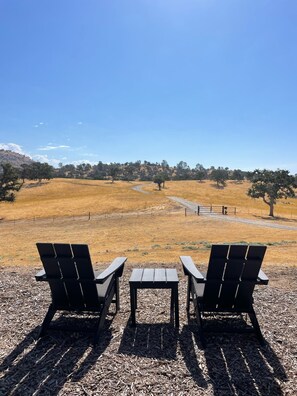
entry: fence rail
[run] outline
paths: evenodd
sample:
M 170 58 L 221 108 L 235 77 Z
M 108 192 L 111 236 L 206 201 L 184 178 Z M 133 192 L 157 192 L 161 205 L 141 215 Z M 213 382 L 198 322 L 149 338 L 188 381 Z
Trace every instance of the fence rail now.
M 213 213 L 226 215 L 229 213 L 236 215 L 236 207 L 228 207 L 223 205 L 221 206 L 215 206 L 212 205 L 208 206 L 198 206 L 197 210 L 197 214 L 209 213 Z
M 214 205 L 206 206 L 198 205 L 196 209 L 196 210 L 188 208 L 185 209 L 185 214 L 186 216 L 189 211 L 198 215 L 209 214 L 217 214 L 226 215 L 231 214 L 236 215 L 237 211 L 236 207 L 229 207 L 222 205 Z
M 120 213 L 122 212 L 104 213 L 100 213 L 90 212 L 78 214 L 71 214 L 63 216 L 55 216 L 41 217 L 37 216 L 30 218 L 24 218 L 8 219 L 0 218 L 0 226 L 5 225 L 30 224 L 28 223 L 35 224 L 46 223 L 46 224 L 62 222 L 69 221 L 84 221 L 88 222 L 94 220 L 119 219 L 123 219 L 129 217 L 133 217 L 137 218 L 143 216 L 152 217 L 164 214 L 164 211 L 159 211 L 132 212 L 128 212 Z
M 173 214 L 177 211 L 170 212 L 163 210 L 155 210 L 153 211 L 127 212 L 123 213 L 119 212 L 107 213 L 85 212 L 79 214 L 75 213 L 64 216 L 55 216 L 41 217 L 37 216 L 30 218 L 22 218 L 10 219 L 0 218 L 0 226 L 5 225 L 29 224 L 27 223 L 36 224 L 45 223 L 47 224 L 66 221 L 87 221 L 109 219 L 123 219 L 127 217 L 134 217 L 136 218 L 144 216 L 153 217 L 166 214 Z M 248 209 L 242 210 L 241 208 L 229 207 L 222 205 L 213 205 L 207 206 L 197 205 L 196 208 L 187 207 L 178 211 L 180 213 L 184 213 L 185 216 L 196 215 L 194 216 L 207 215 L 237 215 L 241 216 L 255 214 L 252 210 Z M 296 221 L 297 219 L 297 215 L 291 212 L 286 214 L 280 213 L 275 213 L 276 217 L 280 216 L 285 218 L 288 220 L 290 219 Z M 260 216 L 267 215 L 267 211 L 262 210 L 256 215 Z

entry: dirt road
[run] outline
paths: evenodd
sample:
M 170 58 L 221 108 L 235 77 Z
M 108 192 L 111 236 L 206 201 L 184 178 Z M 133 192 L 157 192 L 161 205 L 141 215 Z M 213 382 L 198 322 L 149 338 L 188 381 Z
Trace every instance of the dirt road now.
M 248 224 L 255 226 L 266 227 L 270 228 L 290 230 L 295 231 L 297 230 L 297 226 L 294 226 L 277 223 L 275 220 L 258 220 L 246 219 L 238 217 L 228 215 L 224 215 L 213 213 L 204 213 L 203 216 L 209 216 L 211 219 L 216 220 L 232 222 Z M 174 196 L 168 196 L 168 200 L 169 199 L 194 212 L 196 212 L 198 206 L 204 206 L 200 203 L 194 202 L 178 197 Z M 132 188 L 141 193 L 149 194 L 149 192 L 142 190 L 142 185 L 138 185 Z
M 248 224 L 255 226 L 267 227 L 272 228 L 290 230 L 296 231 L 297 227 L 293 226 L 276 223 L 275 220 L 258 220 L 246 219 L 238 217 L 226 215 L 222 215 L 213 213 L 207 213 L 202 216 L 209 216 L 211 219 L 216 220 L 234 222 Z M 198 203 L 189 201 L 178 197 L 170 196 L 169 199 L 175 202 L 192 211 L 197 211 L 197 207 L 202 204 Z

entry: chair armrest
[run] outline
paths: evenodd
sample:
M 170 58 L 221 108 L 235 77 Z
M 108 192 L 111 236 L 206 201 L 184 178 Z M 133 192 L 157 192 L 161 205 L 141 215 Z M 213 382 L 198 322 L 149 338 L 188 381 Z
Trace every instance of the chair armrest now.
M 35 275 L 35 279 L 38 281 L 46 281 L 47 279 L 46 275 L 45 270 L 41 270 Z
M 262 270 L 260 270 L 258 276 L 258 284 L 260 284 L 267 285 L 269 281 L 269 279 L 266 275 Z
M 107 268 L 97 276 L 96 275 L 95 282 L 98 283 L 102 283 L 111 275 L 115 273 L 118 273 L 119 278 L 122 274 L 124 265 L 127 259 L 127 257 L 118 257 L 113 260 L 113 261 L 109 266 L 108 268 Z
M 189 276 L 193 276 L 198 283 L 202 283 L 205 282 L 205 278 L 197 268 L 192 259 L 191 256 L 180 256 L 180 259 L 183 266 L 184 272 L 184 274 Z

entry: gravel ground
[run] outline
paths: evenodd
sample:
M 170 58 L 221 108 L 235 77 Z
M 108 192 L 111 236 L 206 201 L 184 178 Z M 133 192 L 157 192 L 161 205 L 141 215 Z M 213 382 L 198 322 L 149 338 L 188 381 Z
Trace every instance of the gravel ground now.
M 0 320 L 0 395 L 183 395 L 296 395 L 297 377 L 297 335 L 296 290 L 297 268 L 288 268 L 265 270 L 270 279 L 270 286 L 258 287 L 255 293 L 255 307 L 261 327 L 268 345 L 261 347 L 253 334 L 207 335 L 208 347 L 203 350 L 196 334 L 197 328 L 192 320 L 188 322 L 185 309 L 186 281 L 180 270 L 180 326 L 179 333 L 169 322 L 169 290 L 140 290 L 137 318 L 138 324 L 135 329 L 129 326 L 129 311 L 130 307 L 128 282 L 131 270 L 127 268 L 121 281 L 121 311 L 115 316 L 113 306 L 98 346 L 93 347 L 91 343 L 92 337 L 86 333 L 51 331 L 41 340 L 35 341 L 38 331 L 50 301 L 48 285 L 35 282 L 34 275 L 37 269 L 13 268 L 2 267 L 1 271 L 0 290 L 1 315 Z M 91 325 L 94 319 L 69 317 L 68 322 L 78 322 L 84 326 Z

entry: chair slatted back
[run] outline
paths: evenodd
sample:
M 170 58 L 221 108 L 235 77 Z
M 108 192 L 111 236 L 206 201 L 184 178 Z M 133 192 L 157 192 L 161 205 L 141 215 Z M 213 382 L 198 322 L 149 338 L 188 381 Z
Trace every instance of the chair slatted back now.
M 92 264 L 90 255 L 88 245 L 77 244 L 73 244 L 72 249 L 78 275 L 81 282 L 81 287 L 84 298 L 85 306 L 90 309 L 98 306 L 98 297 L 97 286 L 93 281 L 95 277 Z
M 249 310 L 252 304 L 252 296 L 259 272 L 264 256 L 266 250 L 266 246 L 232 245 L 213 245 L 211 251 L 203 299 L 205 310 L 231 311 L 242 310 L 242 311 Z
M 240 245 L 231 245 L 229 249 L 228 256 L 226 260 L 225 270 L 223 278 L 224 281 L 221 286 L 221 290 L 218 301 L 218 309 L 232 309 L 236 296 L 238 286 L 245 262 L 246 255 L 248 246 Z
M 264 257 L 266 250 L 266 246 L 250 246 L 248 250 L 246 261 L 241 277 L 241 281 L 238 287 L 235 304 L 234 305 L 236 309 L 240 310 L 244 307 L 251 305 L 253 301 L 253 297 L 252 296 L 257 279 Z
M 94 279 L 94 274 L 87 244 L 85 245 L 55 244 L 46 243 L 38 243 L 37 246 L 46 274 L 50 287 L 54 306 L 60 309 L 76 309 L 80 310 L 93 307 L 98 305 L 98 296 Z
M 226 258 L 229 250 L 229 246 L 225 245 L 212 245 L 209 262 L 207 273 L 206 277 L 207 281 L 205 285 L 204 296 L 204 300 L 206 305 L 211 309 L 217 307 L 218 297 L 220 293 L 221 285 L 221 281 L 222 281 L 226 263 Z
M 59 264 L 56 258 L 56 253 L 52 244 L 44 243 L 38 243 L 37 246 L 40 256 L 49 284 L 51 290 L 52 300 L 53 304 L 57 306 L 69 307 L 68 298 L 64 284 L 61 280 L 62 275 L 60 269 Z

